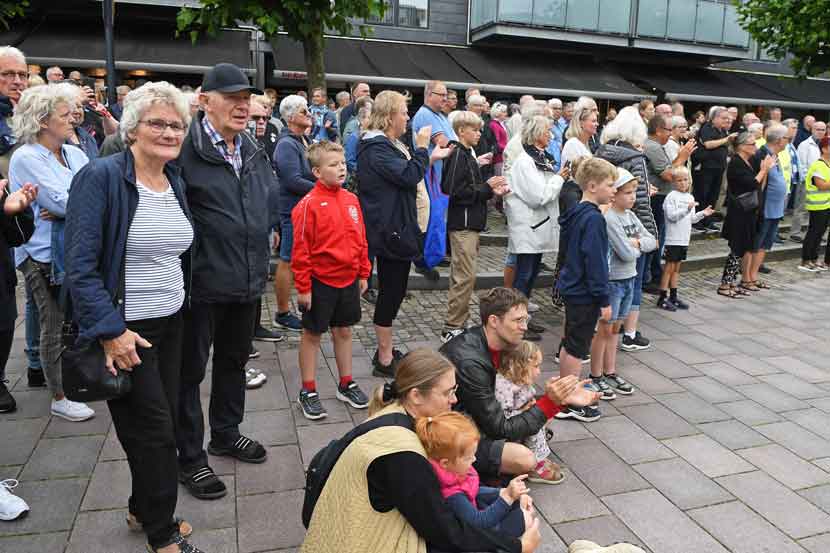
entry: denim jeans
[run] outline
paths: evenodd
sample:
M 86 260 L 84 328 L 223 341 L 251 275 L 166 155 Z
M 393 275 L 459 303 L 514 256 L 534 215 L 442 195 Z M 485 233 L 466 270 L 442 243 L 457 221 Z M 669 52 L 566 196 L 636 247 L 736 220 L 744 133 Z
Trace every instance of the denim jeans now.
M 645 271 L 647 255 L 640 255 L 636 262 L 637 274 L 635 278 L 633 296 L 630 311 L 639 311 L 642 299 L 642 287 L 644 271 Z
M 644 276 L 649 277 L 645 282 L 650 282 L 659 283 L 662 275 L 662 267 L 661 262 L 663 258 L 664 245 L 666 232 L 665 216 L 663 206 L 666 196 L 661 194 L 651 197 L 651 205 L 658 231 L 658 237 L 659 244 L 658 249 L 650 253 L 649 265 L 650 271 Z
M 25 330 L 26 348 L 25 352 L 28 359 L 28 367 L 35 370 L 42 370 L 40 355 L 40 330 L 39 313 L 38 308 L 33 296 L 31 288 L 27 282 L 25 286 L 26 301 L 25 308 Z
M 540 266 L 542 258 L 542 253 L 537 254 L 517 254 L 517 259 L 516 272 L 514 280 L 514 288 L 520 291 L 529 299 L 536 279 L 540 270 Z

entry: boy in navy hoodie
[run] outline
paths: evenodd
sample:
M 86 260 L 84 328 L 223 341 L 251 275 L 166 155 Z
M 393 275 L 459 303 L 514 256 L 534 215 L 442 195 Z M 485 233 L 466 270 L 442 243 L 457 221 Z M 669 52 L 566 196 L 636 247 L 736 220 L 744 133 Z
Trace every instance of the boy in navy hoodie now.
M 565 259 L 558 282 L 559 292 L 565 303 L 566 318 L 563 349 L 560 353 L 560 376 L 580 375 L 582 360 L 589 352 L 598 319 L 609 321 L 611 317 L 609 297 L 609 244 L 605 220 L 599 206 L 608 204 L 614 196 L 613 185 L 617 176 L 616 168 L 605 160 L 593 158 L 580 163 L 575 179 L 583 193 L 581 203 L 559 216 L 560 235 L 567 248 Z M 601 416 L 596 406 L 580 407 L 565 406 L 555 417 L 562 419 L 572 418 L 585 422 L 593 422 Z

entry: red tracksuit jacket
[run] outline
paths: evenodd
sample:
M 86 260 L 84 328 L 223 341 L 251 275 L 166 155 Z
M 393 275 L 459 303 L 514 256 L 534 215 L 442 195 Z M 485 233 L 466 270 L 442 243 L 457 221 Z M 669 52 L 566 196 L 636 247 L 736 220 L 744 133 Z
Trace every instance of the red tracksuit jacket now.
M 332 189 L 318 181 L 314 188 L 292 209 L 293 243 L 291 265 L 298 293 L 310 293 L 312 277 L 329 286 L 343 288 L 352 284 L 357 278 L 368 279 L 371 267 L 368 258 L 368 247 L 364 222 L 358 199 L 353 193 L 341 188 Z

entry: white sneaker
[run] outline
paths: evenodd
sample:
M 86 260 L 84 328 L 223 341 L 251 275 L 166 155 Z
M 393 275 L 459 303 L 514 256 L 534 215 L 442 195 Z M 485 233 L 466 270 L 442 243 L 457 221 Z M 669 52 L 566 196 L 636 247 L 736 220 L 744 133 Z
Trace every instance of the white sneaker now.
M 261 387 L 267 380 L 267 375 L 263 372 L 258 369 L 252 367 L 248 367 L 245 374 L 246 376 L 246 389 L 253 389 Z
M 25 501 L 9 491 L 18 485 L 18 481 L 13 479 L 0 480 L 0 520 L 7 521 L 12 521 L 26 516 L 29 511 L 29 507 Z
M 528 313 L 534 313 L 539 311 L 540 310 L 540 306 L 539 305 L 532 302 L 528 302 L 527 309 Z
M 79 422 L 87 420 L 94 416 L 95 412 L 84 403 L 75 402 L 65 398 L 59 401 L 52 400 L 51 407 L 51 411 L 52 415 L 74 422 Z

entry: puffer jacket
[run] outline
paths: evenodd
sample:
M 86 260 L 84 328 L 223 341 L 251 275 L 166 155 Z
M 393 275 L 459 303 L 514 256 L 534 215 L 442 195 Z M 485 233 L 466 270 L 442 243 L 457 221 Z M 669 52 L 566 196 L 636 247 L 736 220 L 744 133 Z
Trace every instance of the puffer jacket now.
M 557 251 L 559 243 L 559 210 L 558 197 L 564 181 L 558 174 L 538 169 L 533 159 L 522 149 L 511 166 L 510 172 L 507 178 L 511 193 L 504 197 L 505 211 L 508 222 L 508 252 L 516 254 L 531 254 Z
M 632 210 L 648 231 L 654 236 L 658 235 L 657 227 L 651 207 L 649 191 L 649 183 L 647 173 L 647 161 L 644 153 L 634 148 L 631 144 L 621 141 L 616 141 L 612 143 L 601 144 L 596 153 L 597 157 L 604 159 L 617 167 L 625 169 L 638 179 L 635 204 Z
M 508 419 L 495 395 L 495 385 L 496 371 L 488 347 L 487 339 L 481 326 L 477 326 L 467 330 L 442 346 L 439 351 L 455 365 L 458 385 L 458 402 L 452 409 L 467 413 L 472 417 L 482 434 L 492 439 L 503 439 L 519 442 L 536 433 L 545 425 L 548 417 L 538 404 Z

